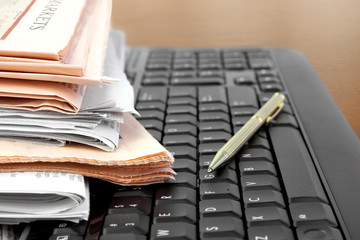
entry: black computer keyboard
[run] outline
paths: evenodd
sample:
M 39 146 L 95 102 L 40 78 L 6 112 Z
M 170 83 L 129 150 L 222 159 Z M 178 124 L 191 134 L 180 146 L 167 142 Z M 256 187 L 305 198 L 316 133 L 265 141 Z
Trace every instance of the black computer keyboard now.
M 305 108 L 313 97 L 312 91 L 320 92 L 301 80 L 308 81 L 314 74 L 309 65 L 299 53 L 290 50 L 272 49 L 167 49 L 133 48 L 128 53 L 126 72 L 135 90 L 136 108 L 141 115 L 138 119 L 146 129 L 175 156 L 173 168 L 177 173 L 174 180 L 149 186 L 129 187 L 118 186 L 91 178 L 91 216 L 89 221 L 78 224 L 46 221 L 32 223 L 27 239 L 98 239 L 105 240 L 126 239 L 137 240 L 154 239 L 261 240 L 324 239 L 351 239 L 354 225 L 346 221 L 346 211 L 343 206 L 347 196 L 338 200 L 336 188 L 327 171 L 322 162 L 331 160 L 322 160 L 322 151 L 333 155 L 333 145 L 318 146 L 314 138 L 320 138 L 324 131 L 310 131 L 312 124 L 320 124 L 316 118 L 316 113 Z M 275 92 L 283 92 L 286 97 L 286 106 L 271 127 L 263 127 L 234 158 L 229 164 L 213 173 L 207 172 L 207 168 L 214 155 L 223 145 L 269 98 Z M 311 116 L 315 122 L 308 121 Z

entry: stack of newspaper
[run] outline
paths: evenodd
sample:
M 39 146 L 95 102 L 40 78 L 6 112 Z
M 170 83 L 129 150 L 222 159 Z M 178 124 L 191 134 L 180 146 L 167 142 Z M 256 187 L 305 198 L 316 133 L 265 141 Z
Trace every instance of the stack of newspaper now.
M 56 218 L 78 220 L 87 218 L 88 200 L 86 181 L 80 181 L 81 188 L 65 193 L 62 189 L 50 188 L 47 212 L 40 212 L 33 207 L 38 198 L 36 194 L 49 192 L 49 185 L 38 185 L 43 188 L 33 189 L 24 184 L 23 188 L 16 188 L 10 182 L 11 176 L 16 176 L 23 181 L 35 182 L 31 173 L 44 171 L 55 174 L 59 172 L 99 178 L 116 183 L 128 185 L 149 184 L 171 178 L 175 172 L 170 168 L 174 158 L 130 115 L 136 112 L 133 106 L 133 90 L 124 73 L 125 43 L 123 33 L 116 31 L 110 31 L 111 0 L 63 0 L 59 1 L 45 0 L 0 0 L 0 171 L 19 175 L 0 175 L 0 179 L 8 179 L 10 188 L 0 188 L 0 221 L 7 223 L 45 218 Z M 19 208 L 10 204 L 10 198 L 18 201 L 23 207 Z M 79 206 L 82 212 L 74 216 L 74 207 Z M 54 208 L 53 199 L 59 206 L 65 203 L 65 208 Z M 68 175 L 55 175 L 66 180 Z M 54 193 L 61 197 L 53 198 Z M 63 183 L 53 181 L 54 185 Z
M 69 141 L 87 144 L 112 152 L 117 146 L 120 124 L 122 122 L 121 111 L 134 111 L 131 106 L 132 98 L 128 93 L 133 91 L 123 75 L 116 78 L 104 77 L 103 72 L 106 45 L 109 31 L 111 11 L 111 1 L 87 0 L 79 0 L 75 1 L 67 0 L 60 1 L 38 0 L 12 0 L 3 2 L 0 7 L 2 19 L 0 33 L 0 108 L 0 139 L 36 142 L 62 146 Z M 104 80 L 114 80 L 113 84 L 100 87 L 90 87 L 83 84 L 101 85 Z M 122 53 L 125 48 L 123 42 Z M 120 71 L 124 67 L 120 65 Z M 120 53 L 122 59 L 124 54 Z

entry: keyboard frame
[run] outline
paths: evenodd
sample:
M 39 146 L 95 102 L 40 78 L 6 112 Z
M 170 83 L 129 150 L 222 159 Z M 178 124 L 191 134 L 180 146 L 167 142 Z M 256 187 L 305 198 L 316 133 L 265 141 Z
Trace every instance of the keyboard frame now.
M 334 210 L 346 239 L 360 239 L 360 231 L 358 227 L 360 212 L 359 201 L 360 203 L 360 193 L 357 183 L 360 183 L 360 144 L 359 140 L 318 75 L 304 55 L 296 50 L 286 49 L 266 49 L 270 52 L 278 67 L 290 102 L 297 120 L 305 142 Z M 140 78 L 145 67 L 147 57 L 150 51 L 155 48 L 139 47 L 130 48 L 133 53 L 126 63 L 127 72 L 136 77 Z M 134 84 L 135 96 L 137 96 L 139 88 L 141 88 L 140 79 L 135 79 Z M 200 48 L 170 48 L 179 51 L 197 50 Z

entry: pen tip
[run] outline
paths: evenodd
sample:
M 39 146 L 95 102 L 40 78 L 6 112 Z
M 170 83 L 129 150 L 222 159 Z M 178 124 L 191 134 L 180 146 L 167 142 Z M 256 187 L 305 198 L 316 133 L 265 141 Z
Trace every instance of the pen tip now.
M 213 169 L 209 167 L 207 171 L 209 173 L 213 172 L 214 170 Z

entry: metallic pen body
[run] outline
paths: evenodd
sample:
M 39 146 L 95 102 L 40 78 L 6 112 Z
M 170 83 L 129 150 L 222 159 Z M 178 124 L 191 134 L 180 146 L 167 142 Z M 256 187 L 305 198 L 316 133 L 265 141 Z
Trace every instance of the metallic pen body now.
M 246 123 L 217 153 L 208 168 L 208 172 L 212 172 L 220 166 L 228 162 L 248 141 L 259 129 L 263 125 L 268 123 L 274 119 L 283 107 L 285 98 L 283 94 L 279 93 L 275 93 Z

